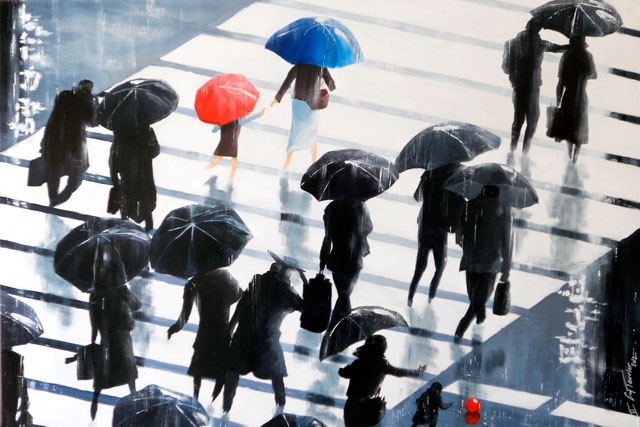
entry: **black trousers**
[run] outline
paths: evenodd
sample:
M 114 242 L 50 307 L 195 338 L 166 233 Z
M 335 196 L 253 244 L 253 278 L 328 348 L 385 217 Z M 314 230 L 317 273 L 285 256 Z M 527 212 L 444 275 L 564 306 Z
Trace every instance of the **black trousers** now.
M 75 191 L 79 188 L 83 181 L 83 176 L 84 170 L 81 168 L 74 168 L 68 176 L 67 184 L 64 189 L 60 192 L 59 191 L 61 176 L 53 172 L 48 172 L 47 178 L 48 196 L 49 196 L 50 206 L 56 206 L 67 201 Z
M 356 271 L 358 272 L 352 273 L 331 272 L 337 292 L 337 298 L 331 317 L 329 325 L 329 329 L 333 328 L 341 318 L 350 312 L 352 308 L 350 300 L 350 296 L 354 288 L 359 276 L 360 270 Z
M 418 285 L 427 266 L 429 253 L 433 250 L 433 255 L 435 266 L 435 272 L 430 284 L 429 295 L 430 300 L 435 298 L 440 281 L 446 265 L 447 257 L 447 243 L 448 234 L 447 230 L 440 226 L 433 226 L 425 224 L 420 227 L 420 231 L 418 235 L 418 251 L 416 261 L 414 274 L 410 284 L 408 299 L 413 300 Z
M 527 124 L 524 137 L 523 146 L 523 151 L 528 152 L 530 147 L 531 141 L 535 133 L 540 114 L 539 99 L 540 87 L 514 87 L 512 97 L 514 108 L 514 116 L 511 133 L 511 150 L 515 150 L 519 139 L 521 130 L 526 119 Z
M 494 290 L 497 273 L 475 273 L 466 271 L 466 278 L 467 293 L 470 300 L 470 304 L 467 311 L 460 321 L 455 332 L 455 336 L 462 337 L 475 317 L 477 324 L 481 324 L 486 318 L 486 303 Z

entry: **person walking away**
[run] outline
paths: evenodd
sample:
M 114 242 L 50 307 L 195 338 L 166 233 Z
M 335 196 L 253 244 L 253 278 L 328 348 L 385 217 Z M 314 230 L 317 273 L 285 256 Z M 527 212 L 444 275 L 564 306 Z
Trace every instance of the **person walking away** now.
M 445 410 L 449 408 L 453 405 L 453 402 L 443 403 L 441 393 L 443 388 L 441 383 L 435 381 L 426 391 L 422 393 L 416 401 L 417 408 L 412 420 L 412 427 L 417 427 L 423 425 L 427 425 L 430 427 L 436 427 L 439 413 L 439 409 Z
M 421 365 L 416 369 L 406 369 L 392 366 L 385 356 L 387 345 L 386 339 L 383 335 L 374 334 L 366 339 L 364 344 L 355 351 L 356 360 L 350 364 L 338 370 L 339 376 L 350 380 L 347 391 L 347 398 L 344 408 L 344 422 L 346 427 L 363 427 L 373 425 L 364 421 L 367 417 L 365 406 L 365 401 L 375 396 L 379 395 L 384 378 L 388 375 L 399 377 L 413 376 L 418 378 L 425 370 L 427 366 Z
M 480 195 L 476 198 L 468 201 L 456 238 L 457 243 L 462 247 L 463 254 L 460 264 L 460 271 L 465 271 L 467 292 L 470 302 L 468 309 L 460 321 L 455 331 L 454 342 L 459 342 L 474 318 L 477 324 L 482 324 L 486 317 L 485 305 L 494 290 L 497 273 L 501 272 L 500 282 L 507 282 L 509 278 L 512 250 L 512 227 L 511 208 L 499 199 L 499 186 L 485 185 Z
M 81 80 L 76 88 L 62 91 L 57 95 L 41 141 L 40 153 L 45 160 L 49 201 L 49 206 L 53 207 L 67 201 L 83 182 L 83 173 L 89 168 L 89 162 L 86 138 L 86 125 L 92 127 L 97 126 L 97 99 L 92 95 L 93 83 L 89 80 Z M 67 176 L 67 181 L 63 190 L 59 191 L 60 181 L 63 176 Z
M 514 108 L 514 116 L 511 131 L 511 153 L 516 150 L 522 127 L 526 119 L 527 124 L 523 142 L 523 153 L 528 153 L 532 139 L 535 133 L 540 113 L 539 102 L 540 86 L 542 85 L 541 70 L 544 52 L 561 52 L 567 49 L 568 45 L 558 45 L 541 39 L 539 33 L 541 29 L 539 22 L 532 18 L 527 24 L 525 30 L 521 32 L 514 38 L 506 42 L 503 55 L 502 69 L 508 76 L 513 89 L 512 97 Z
M 462 168 L 462 164 L 457 163 L 444 165 L 436 169 L 425 171 L 414 194 L 414 200 L 423 202 L 418 218 L 418 250 L 414 274 L 410 283 L 407 305 L 411 308 L 417 287 L 427 266 L 429 254 L 432 250 L 435 266 L 435 272 L 430 284 L 428 301 L 430 304 L 435 297 L 447 260 L 447 247 L 448 233 L 456 231 L 466 200 L 461 196 L 444 189 L 444 182 L 453 174 Z
M 271 104 L 280 103 L 284 95 L 295 80 L 292 105 L 292 124 L 288 141 L 286 158 L 282 170 L 286 171 L 291 160 L 293 152 L 310 147 L 313 163 L 317 158 L 317 132 L 319 116 L 319 110 L 315 109 L 318 103 L 323 80 L 329 91 L 335 90 L 336 86 L 328 68 L 307 64 L 296 64 L 291 68 Z
M 597 78 L 597 73 L 591 53 L 587 51 L 587 46 L 584 35 L 570 38 L 570 48 L 561 56 L 558 73 L 558 82 L 556 90 L 556 100 L 562 111 L 560 133 L 567 142 L 569 157 L 571 161 L 576 162 L 582 145 L 588 144 L 588 99 L 586 91 L 587 80 Z
M 341 318 L 351 311 L 350 295 L 353 291 L 363 265 L 363 257 L 369 254 L 369 245 L 367 239 L 373 228 L 366 204 L 362 201 L 346 199 L 333 201 L 325 208 L 323 219 L 325 230 L 325 234 L 320 252 L 320 271 L 324 270 L 325 266 L 331 271 L 337 292 L 337 299 L 330 320 L 329 329 L 333 328 Z

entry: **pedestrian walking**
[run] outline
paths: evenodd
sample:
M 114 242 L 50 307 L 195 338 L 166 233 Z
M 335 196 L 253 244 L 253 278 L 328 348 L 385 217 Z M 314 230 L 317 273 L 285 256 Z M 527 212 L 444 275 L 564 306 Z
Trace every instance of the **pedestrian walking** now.
M 527 124 L 523 142 L 523 152 L 528 153 L 532 139 L 535 133 L 540 113 L 539 102 L 540 86 L 542 85 L 541 68 L 544 52 L 560 52 L 567 49 L 568 45 L 558 45 L 541 39 L 539 33 L 541 29 L 539 21 L 533 17 L 528 22 L 524 31 L 520 32 L 516 37 L 506 42 L 503 55 L 502 69 L 508 76 L 513 89 L 512 97 L 514 108 L 514 116 L 511 131 L 511 153 L 516 150 L 522 127 L 526 119 Z
M 387 345 L 386 339 L 383 335 L 374 334 L 366 339 L 364 345 L 358 348 L 354 353 L 356 360 L 350 364 L 338 370 L 339 376 L 349 379 L 349 385 L 346 392 L 347 398 L 344 408 L 344 422 L 346 427 L 361 427 L 377 425 L 384 416 L 384 409 L 376 408 L 376 413 L 371 413 L 370 400 L 380 395 L 381 386 L 387 374 L 399 377 L 404 377 L 408 376 L 419 377 L 425 370 L 427 366 L 421 365 L 416 369 L 406 369 L 392 366 L 385 356 Z
M 407 305 L 411 308 L 416 290 L 422 276 L 427 266 L 429 253 L 433 250 L 433 255 L 435 267 L 435 272 L 430 284 L 428 301 L 430 304 L 435 297 L 447 260 L 447 247 L 448 233 L 456 231 L 466 200 L 461 196 L 444 189 L 444 182 L 453 174 L 464 167 L 459 163 L 454 163 L 441 166 L 435 169 L 425 171 L 422 176 L 414 194 L 414 200 L 423 202 L 418 218 L 418 250 L 414 274 L 410 284 Z
M 456 241 L 462 248 L 463 253 L 460 265 L 460 270 L 465 271 L 467 292 L 470 302 L 468 309 L 460 321 L 455 332 L 454 341 L 458 343 L 474 318 L 477 324 L 482 324 L 486 317 L 485 304 L 493 292 L 497 273 L 501 272 L 500 282 L 505 282 L 509 280 L 512 246 L 512 229 L 511 208 L 499 199 L 500 188 L 492 185 L 485 185 L 477 198 L 468 201 L 461 223 L 456 234 Z
M 226 361 L 230 342 L 229 323 L 230 307 L 238 301 L 242 295 L 242 290 L 233 276 L 226 269 L 217 269 L 212 271 L 197 274 L 190 279 L 185 286 L 183 294 L 183 304 L 179 319 L 167 330 L 168 339 L 183 328 L 189 318 L 194 302 L 198 305 L 199 321 L 197 334 L 193 347 L 194 352 L 187 373 L 193 377 L 193 398 L 198 400 L 202 377 L 215 380 L 215 386 L 212 396 L 217 397 L 223 387 Z
M 33 423 L 32 416 L 28 413 L 29 403 L 29 399 L 27 387 L 27 383 L 24 373 L 23 356 L 9 348 L 2 350 L 0 357 L 0 363 L 2 371 L 2 407 L 2 414 L 1 425 L 8 427 L 30 427 Z
M 89 162 L 86 138 L 86 126 L 97 126 L 97 99 L 92 95 L 93 83 L 89 80 L 81 80 L 76 87 L 71 90 L 64 90 L 57 95 L 41 141 L 40 153 L 45 160 L 49 201 L 49 205 L 53 207 L 65 202 L 81 186 L 83 179 L 83 173 L 89 168 Z M 64 190 L 59 191 L 60 181 L 63 176 L 68 176 Z
M 113 214 L 120 211 L 122 219 L 131 219 L 137 223 L 145 222 L 145 228 L 148 232 L 153 229 L 153 220 L 152 213 L 156 206 L 156 189 L 154 177 L 152 160 L 160 154 L 160 148 L 155 133 L 150 125 L 141 124 L 136 127 L 131 127 L 126 125 L 114 127 L 113 133 L 114 140 L 111 146 L 109 161 L 110 174 L 113 186 L 110 192 L 107 211 Z
M 92 332 L 91 343 L 95 344 L 99 332 L 100 338 L 100 359 L 98 363 L 99 368 L 94 375 L 93 386 L 94 390 L 90 412 L 93 420 L 97 412 L 99 395 L 103 389 L 114 387 L 127 384 L 131 393 L 136 391 L 135 381 L 138 375 L 130 333 L 135 327 L 135 322 L 132 316 L 132 312 L 141 309 L 141 303 L 135 295 L 131 293 L 126 285 L 122 285 L 112 288 L 100 289 L 91 293 L 89 303 L 89 312 Z
M 588 144 L 588 99 L 586 91 L 587 81 L 591 79 L 597 79 L 597 74 L 592 55 L 587 49 L 587 44 L 584 36 L 575 36 L 570 39 L 569 49 L 561 56 L 558 72 L 558 82 L 556 90 L 556 100 L 562 111 L 562 116 L 560 130 L 561 137 L 557 137 L 556 142 L 563 139 L 567 141 L 569 157 L 575 164 L 582 145 Z
M 363 257 L 369 254 L 369 246 L 367 238 L 373 228 L 368 209 L 364 201 L 349 199 L 333 200 L 325 209 L 323 219 L 325 230 L 325 234 L 320 252 L 320 271 L 324 270 L 325 266 L 331 270 L 337 293 L 337 299 L 330 319 L 329 330 L 345 315 L 351 311 L 350 296 L 355 286 L 363 266 Z
M 426 391 L 422 393 L 416 401 L 417 408 L 412 420 L 412 427 L 417 427 L 423 425 L 427 425 L 430 427 L 436 427 L 439 413 L 439 409 L 445 410 L 449 408 L 453 405 L 453 402 L 443 403 L 441 395 L 442 389 L 442 384 L 438 382 L 434 382 Z
M 278 104 L 295 80 L 292 104 L 292 122 L 288 144 L 286 149 L 287 155 L 282 170 L 286 171 L 292 158 L 293 152 L 310 147 L 312 160 L 315 163 L 317 156 L 317 131 L 319 119 L 319 112 L 321 97 L 322 81 L 326 85 L 329 91 L 335 90 L 336 85 L 327 67 L 308 64 L 295 64 L 290 70 L 277 93 L 271 105 Z
M 256 378 L 271 380 L 278 412 L 282 412 L 286 400 L 285 396 L 284 377 L 288 376 L 283 351 L 279 341 L 281 324 L 287 314 L 302 310 L 303 300 L 291 285 L 289 274 L 292 270 L 297 270 L 304 282 L 304 271 L 277 258 L 266 273 L 255 275 L 244 292 L 230 321 L 229 330 L 233 331 L 230 347 L 223 396 L 223 411 L 228 414 L 232 406 L 240 376 L 252 373 Z

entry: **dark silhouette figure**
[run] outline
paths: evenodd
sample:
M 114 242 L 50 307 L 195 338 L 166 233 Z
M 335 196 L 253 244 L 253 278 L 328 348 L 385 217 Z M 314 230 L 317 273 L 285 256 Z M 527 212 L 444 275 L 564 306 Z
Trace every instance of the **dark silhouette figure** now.
M 287 150 L 287 155 L 283 167 L 283 171 L 287 169 L 291 160 L 293 151 L 311 147 L 312 161 L 317 159 L 317 143 L 318 111 L 313 108 L 318 102 L 323 80 L 330 92 L 336 89 L 335 82 L 327 68 L 308 64 L 296 64 L 290 70 L 277 93 L 271 105 L 281 102 L 282 98 L 295 80 L 292 105 L 292 123 Z
M 541 39 L 538 32 L 542 29 L 539 24 L 534 18 L 527 22 L 525 30 L 521 32 L 514 38 L 506 42 L 503 57 L 502 69 L 508 76 L 513 89 L 514 116 L 511 133 L 511 152 L 516 150 L 522 127 L 526 119 L 527 123 L 523 143 L 523 152 L 527 153 L 530 149 L 531 141 L 535 133 L 540 113 L 539 102 L 540 87 L 542 83 L 541 74 L 541 67 L 545 51 L 560 52 L 567 49 L 567 45 L 557 45 Z
M 325 234 L 320 252 L 320 271 L 324 270 L 325 266 L 332 271 L 333 278 L 337 293 L 337 299 L 332 314 L 329 326 L 330 329 L 345 315 L 351 311 L 350 296 L 354 288 L 363 265 L 363 257 L 369 254 L 369 247 L 367 239 L 373 228 L 366 204 L 362 201 L 346 199 L 333 201 L 325 208 L 323 218 L 325 230 Z
M 47 172 L 47 183 L 50 206 L 56 206 L 68 200 L 71 196 L 80 186 L 83 180 L 83 173 L 89 168 L 89 162 L 86 138 L 86 126 L 97 126 L 97 99 L 92 95 L 93 83 L 88 80 L 81 80 L 76 88 L 60 92 L 56 97 L 53 108 L 45 129 L 40 151 L 45 161 Z M 65 188 L 59 193 L 60 181 L 62 176 L 68 176 Z
M 101 359 L 99 364 L 100 368 L 94 375 L 93 387 L 94 391 L 91 407 L 91 416 L 93 420 L 97 411 L 99 394 L 104 389 L 128 384 L 131 393 L 136 392 L 135 381 L 138 375 L 135 358 L 133 352 L 130 331 L 134 329 L 135 323 L 131 313 L 141 308 L 141 303 L 129 290 L 126 285 L 113 288 L 98 290 L 90 294 L 89 311 L 92 330 L 91 342 L 95 343 L 99 331 L 100 335 Z
M 571 37 L 569 50 L 561 56 L 558 73 L 559 78 L 556 90 L 556 100 L 562 111 L 562 124 L 560 132 L 563 137 L 555 140 L 565 139 L 567 141 L 569 157 L 575 164 L 582 145 L 588 143 L 588 101 L 586 89 L 588 79 L 597 79 L 597 74 L 591 53 L 587 51 L 587 45 L 584 36 Z
M 502 272 L 500 282 L 505 282 L 509 280 L 512 246 L 512 229 L 511 208 L 499 200 L 499 188 L 495 186 L 485 185 L 480 196 L 468 202 L 459 227 L 456 240 L 462 247 L 463 253 L 460 265 L 460 271 L 466 271 L 466 286 L 470 304 L 468 309 L 456 328 L 454 341 L 458 342 L 475 317 L 477 325 L 483 323 L 486 317 L 485 305 L 494 290 L 497 273 Z
M 294 311 L 301 311 L 303 306 L 302 298 L 291 285 L 288 273 L 293 267 L 280 262 L 274 262 L 266 273 L 255 275 L 242 296 L 230 321 L 230 331 L 237 327 L 231 338 L 223 399 L 223 412 L 230 411 L 239 381 L 239 376 L 251 373 L 257 378 L 271 380 L 277 406 L 280 411 L 285 405 L 285 395 L 284 378 L 287 374 L 284 356 L 280 341 L 280 326 L 286 316 Z M 303 273 L 299 270 L 301 277 Z
M 384 336 L 375 334 L 367 338 L 363 346 L 359 347 L 354 354 L 358 359 L 345 367 L 339 369 L 338 373 L 341 377 L 349 379 L 349 385 L 347 391 L 347 399 L 344 409 L 344 421 L 346 427 L 362 427 L 370 425 L 364 422 L 365 400 L 379 395 L 382 383 L 386 375 L 401 377 L 409 376 L 418 377 L 425 371 L 425 366 L 421 365 L 416 369 L 406 369 L 392 366 L 385 357 L 387 343 Z
M 149 126 L 138 129 L 117 129 L 113 131 L 114 139 L 110 152 L 109 162 L 110 174 L 113 185 L 110 193 L 107 211 L 112 214 L 120 211 L 122 220 L 129 218 L 138 223 L 145 222 L 145 230 L 150 231 L 153 227 L 152 213 L 156 206 L 156 190 L 154 178 L 152 160 L 161 152 L 154 130 Z
M 198 399 L 202 377 L 214 379 L 216 383 L 212 397 L 216 397 L 222 389 L 224 384 L 225 364 L 230 342 L 229 324 L 230 306 L 237 302 L 242 295 L 242 290 L 235 279 L 225 269 L 219 269 L 208 272 L 197 274 L 190 279 L 185 286 L 183 296 L 183 304 L 179 319 L 168 329 L 168 338 L 182 329 L 188 320 L 195 300 L 198 308 L 199 318 L 198 331 L 193 345 L 194 353 L 187 373 L 193 377 L 194 391 L 194 399 Z
M 429 304 L 434 299 L 447 261 L 447 245 L 448 233 L 456 231 L 466 201 L 463 197 L 444 189 L 444 182 L 453 174 L 463 167 L 459 164 L 452 164 L 442 166 L 436 169 L 425 171 L 414 194 L 414 200 L 423 202 L 418 219 L 418 250 L 414 274 L 410 284 L 407 306 L 411 307 L 417 287 L 426 268 L 429 254 L 432 250 L 436 269 L 430 285 L 429 294 Z
M 27 389 L 27 383 L 24 375 L 23 356 L 9 349 L 3 349 L 0 358 L 0 363 L 2 371 L 2 421 L 1 425 L 4 427 L 27 427 L 32 425 L 32 418 L 28 411 L 29 403 L 29 399 Z
M 453 404 L 453 402 L 447 403 L 443 403 L 441 395 L 442 389 L 442 384 L 438 382 L 431 383 L 431 385 L 416 401 L 417 408 L 412 420 L 412 427 L 417 427 L 421 425 L 427 425 L 430 427 L 436 427 L 439 413 L 439 409 L 449 409 Z

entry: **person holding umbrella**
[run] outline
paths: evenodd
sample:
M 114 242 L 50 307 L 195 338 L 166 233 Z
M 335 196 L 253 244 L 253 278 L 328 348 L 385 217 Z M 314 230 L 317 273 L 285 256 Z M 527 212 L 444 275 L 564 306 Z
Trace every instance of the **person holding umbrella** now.
M 289 274 L 292 270 L 297 271 L 304 283 L 306 281 L 303 270 L 281 259 L 273 253 L 269 252 L 275 261 L 271 265 L 269 271 L 254 276 L 242 296 L 230 321 L 229 330 L 234 331 L 230 344 L 223 399 L 223 411 L 228 414 L 232 406 L 240 376 L 251 373 L 258 378 L 271 380 L 277 409 L 281 413 L 286 401 L 284 382 L 287 372 L 283 351 L 279 341 L 281 324 L 287 314 L 303 309 L 303 300 L 291 285 Z
M 362 60 L 362 52 L 354 35 L 344 24 L 332 18 L 306 17 L 297 20 L 277 31 L 266 42 L 265 47 L 293 65 L 275 96 L 272 106 L 280 102 L 295 79 L 292 107 L 292 123 L 283 171 L 287 170 L 294 151 L 311 147 L 312 161 L 316 162 L 317 152 L 317 131 L 319 115 L 318 110 L 326 107 L 328 100 L 328 92 L 335 90 L 336 85 L 328 69 L 346 66 Z M 323 81 L 328 89 L 322 89 Z
M 183 306 L 178 321 L 169 328 L 167 333 L 168 339 L 183 328 L 189 318 L 194 301 L 198 304 L 199 322 L 197 335 L 193 345 L 194 353 L 187 373 L 193 377 L 193 397 L 197 401 L 202 377 L 214 379 L 216 383 L 212 396 L 215 399 L 222 389 L 224 384 L 225 364 L 230 341 L 229 326 L 230 307 L 238 301 L 242 295 L 242 290 L 231 274 L 225 269 L 216 269 L 211 271 L 197 274 L 190 279 L 185 286 L 183 297 Z

